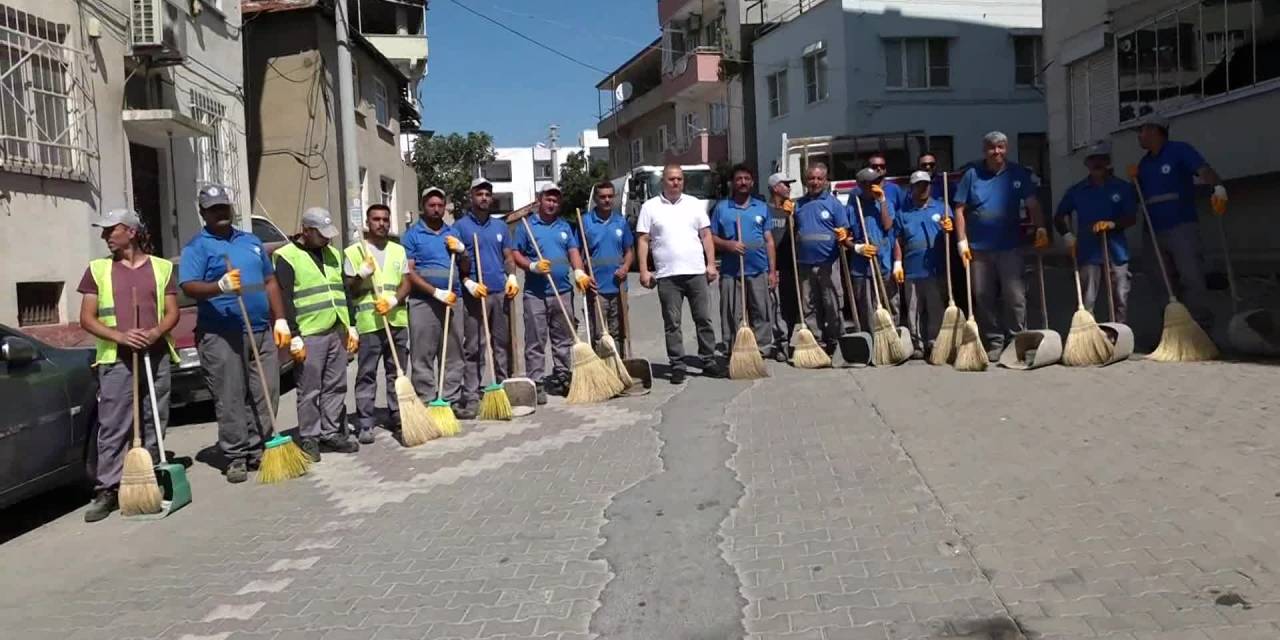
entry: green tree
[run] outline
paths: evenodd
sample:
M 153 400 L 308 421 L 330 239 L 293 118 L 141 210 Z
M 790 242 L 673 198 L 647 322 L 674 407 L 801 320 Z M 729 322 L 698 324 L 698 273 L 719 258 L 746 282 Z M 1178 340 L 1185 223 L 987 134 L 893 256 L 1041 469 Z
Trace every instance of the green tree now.
M 456 133 L 443 136 L 419 137 L 415 142 L 411 162 L 416 171 L 420 189 L 436 186 L 444 190 L 455 212 L 461 212 L 469 206 L 469 188 L 478 167 L 495 159 L 492 136 L 485 132 L 469 132 L 464 135 Z
M 576 210 L 586 210 L 593 205 L 590 201 L 591 188 L 598 182 L 608 178 L 609 171 L 608 164 L 603 161 L 590 161 L 584 150 L 568 154 L 561 168 L 559 185 L 562 191 L 561 212 L 572 220 Z

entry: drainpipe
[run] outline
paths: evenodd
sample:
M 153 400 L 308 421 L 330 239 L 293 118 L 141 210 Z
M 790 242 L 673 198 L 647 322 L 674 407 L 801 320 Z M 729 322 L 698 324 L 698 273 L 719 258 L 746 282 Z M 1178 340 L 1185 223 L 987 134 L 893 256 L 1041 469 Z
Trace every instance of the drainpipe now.
M 363 223 L 363 209 L 356 142 L 355 105 L 352 69 L 352 56 L 346 0 L 336 0 L 334 4 L 337 51 L 337 67 L 339 103 L 338 108 L 340 127 L 340 151 L 342 171 L 344 178 L 343 201 L 347 206 L 347 230 L 351 243 L 360 240 Z

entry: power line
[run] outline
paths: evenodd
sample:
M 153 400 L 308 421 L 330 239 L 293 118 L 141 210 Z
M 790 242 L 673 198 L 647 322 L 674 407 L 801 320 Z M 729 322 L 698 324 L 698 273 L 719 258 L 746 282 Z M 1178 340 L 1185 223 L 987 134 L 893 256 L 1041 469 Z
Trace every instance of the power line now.
M 457 0 L 450 0 L 451 3 L 468 12 L 538 47 L 585 68 L 607 75 L 611 72 L 578 59 L 564 52 L 544 44 L 525 34 L 481 12 L 477 11 Z

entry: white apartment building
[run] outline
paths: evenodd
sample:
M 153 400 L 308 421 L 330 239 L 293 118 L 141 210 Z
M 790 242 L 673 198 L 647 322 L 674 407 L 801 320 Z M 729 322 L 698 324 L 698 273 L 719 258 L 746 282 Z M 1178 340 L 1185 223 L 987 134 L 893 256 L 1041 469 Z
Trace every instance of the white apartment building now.
M 1231 197 L 1230 211 L 1223 221 L 1238 270 L 1272 268 L 1280 248 L 1280 235 L 1273 230 L 1275 206 L 1280 197 L 1280 133 L 1273 114 L 1280 109 L 1280 3 L 1275 0 L 1044 0 L 1046 74 L 1045 79 L 1054 185 L 1058 191 L 1083 177 L 1082 151 L 1095 140 L 1110 140 L 1118 174 L 1141 157 L 1134 126 L 1146 114 L 1156 112 L 1171 119 L 1171 138 L 1192 143 L 1225 180 Z M 1205 234 L 1205 250 L 1210 260 L 1221 264 L 1221 242 L 1214 230 Z
M 533 201 L 538 188 L 558 178 L 568 156 L 585 150 L 589 162 L 608 161 L 609 151 L 608 141 L 599 138 L 595 130 L 584 130 L 577 139 L 577 146 L 558 147 L 555 152 L 555 161 L 553 170 L 552 149 L 542 141 L 531 147 L 499 147 L 494 149 L 495 159 L 481 167 L 480 173 L 493 184 L 495 211 L 505 213 L 527 205 Z
M 173 258 L 202 225 L 196 209 L 196 193 L 201 183 L 216 182 L 229 186 L 237 201 L 241 225 L 248 228 L 250 202 L 245 187 L 247 179 L 240 9 L 238 0 L 1 0 L 0 5 L 0 194 L 0 323 L 25 328 L 52 328 L 76 321 L 80 298 L 74 291 L 89 260 L 108 253 L 91 221 L 102 212 L 128 206 L 140 212 L 158 254 Z

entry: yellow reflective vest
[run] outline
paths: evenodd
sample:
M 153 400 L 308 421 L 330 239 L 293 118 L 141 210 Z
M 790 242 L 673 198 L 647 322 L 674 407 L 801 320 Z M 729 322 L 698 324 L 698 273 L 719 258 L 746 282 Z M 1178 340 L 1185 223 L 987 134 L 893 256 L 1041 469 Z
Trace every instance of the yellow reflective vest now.
M 325 246 L 322 251 L 324 266 L 323 272 L 309 253 L 292 242 L 273 252 L 274 259 L 286 261 L 292 268 L 294 275 L 292 298 L 299 333 L 303 336 L 318 335 L 331 330 L 337 321 L 347 327 L 351 326 L 342 279 L 341 255 L 333 246 Z
M 97 287 L 98 295 L 97 318 L 104 326 L 117 327 L 118 323 L 111 276 L 113 258 L 102 258 L 90 261 L 89 269 Z M 168 260 L 153 256 L 149 256 L 155 282 L 157 322 L 162 321 L 165 311 L 165 289 L 172 275 L 174 264 Z M 95 363 L 100 364 L 110 364 L 118 361 L 118 344 L 112 341 L 99 338 L 96 341 L 96 354 Z M 165 338 L 170 356 L 173 362 L 179 362 L 172 337 L 166 333 Z

